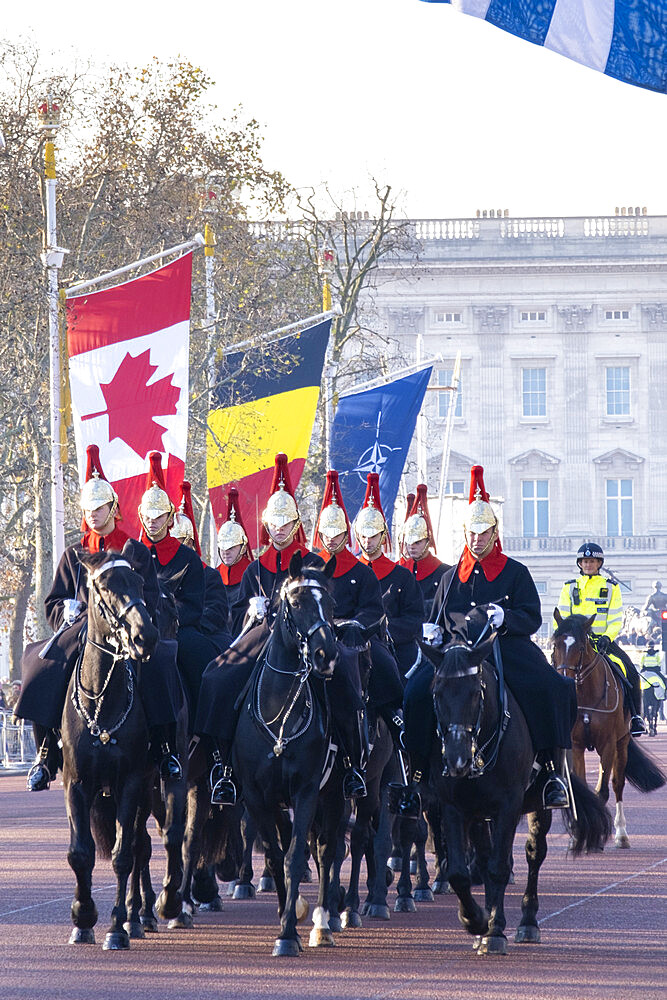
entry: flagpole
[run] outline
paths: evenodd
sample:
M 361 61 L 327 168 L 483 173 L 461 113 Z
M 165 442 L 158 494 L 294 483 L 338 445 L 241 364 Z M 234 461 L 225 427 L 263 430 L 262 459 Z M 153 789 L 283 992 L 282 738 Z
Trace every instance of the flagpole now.
M 50 414 L 51 457 L 50 462 L 52 537 L 52 550 L 54 574 L 64 551 L 64 490 L 61 445 L 61 360 L 59 318 L 59 283 L 58 272 L 68 251 L 57 246 L 56 207 L 56 167 L 54 139 L 60 124 L 60 106 L 54 99 L 49 86 L 45 99 L 38 109 L 40 124 L 44 137 L 45 237 L 41 260 L 47 274 L 47 287 L 49 326 Z
M 421 361 L 404 367 L 395 371 L 360 384 L 356 385 L 347 392 L 340 394 L 340 398 L 346 398 L 357 393 L 381 386 L 393 381 L 397 378 L 409 375 L 425 369 L 444 360 L 440 354 L 430 358 L 425 358 Z
M 426 463 L 425 452 L 424 431 L 425 415 L 420 411 L 417 420 L 417 460 L 418 482 L 422 483 L 426 482 Z M 422 365 L 423 335 L 419 331 L 416 338 L 416 360 L 418 364 Z
M 209 409 L 213 407 L 212 390 L 216 380 L 215 349 L 215 322 L 216 318 L 215 305 L 214 271 L 215 237 L 214 231 L 207 221 L 204 231 L 205 284 L 206 288 L 206 310 L 208 357 Z M 214 515 L 209 496 L 208 495 L 209 515 L 209 562 L 213 567 L 217 562 L 217 541 Z
M 331 436 L 334 416 L 333 397 L 333 385 L 337 367 L 332 358 L 331 337 L 327 346 L 323 373 L 323 379 L 325 391 L 324 408 L 324 436 L 325 464 L 327 472 L 331 467 Z M 322 303 L 323 313 L 329 313 L 332 309 L 332 298 L 330 280 L 331 273 L 333 269 L 334 253 L 332 249 L 326 247 L 322 252 L 319 262 L 319 268 L 322 279 Z
M 342 315 L 342 310 L 338 303 L 329 310 L 310 316 L 281 328 L 270 331 L 263 335 L 230 345 L 221 351 L 224 356 L 245 350 L 250 347 L 272 342 L 292 333 L 302 332 L 328 319 Z
M 436 538 L 439 538 L 444 502 L 444 491 L 449 467 L 451 440 L 454 414 L 456 407 L 460 377 L 461 357 L 461 352 L 457 351 L 452 377 L 452 384 L 449 388 L 451 392 L 447 414 L 442 457 L 439 487 L 439 496 L 438 517 L 436 531 Z
M 201 233 L 197 233 L 191 240 L 163 250 L 157 253 L 91 279 L 74 283 L 65 290 L 68 297 L 77 295 L 83 290 L 126 273 L 174 254 L 189 251 L 205 245 L 205 238 Z

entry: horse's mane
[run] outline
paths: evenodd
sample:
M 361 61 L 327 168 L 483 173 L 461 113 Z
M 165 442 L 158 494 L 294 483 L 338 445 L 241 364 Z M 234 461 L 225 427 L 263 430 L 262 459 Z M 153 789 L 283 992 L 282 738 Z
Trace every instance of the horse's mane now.
M 79 557 L 79 561 L 88 568 L 93 570 L 97 568 L 107 561 L 110 557 L 119 555 L 118 554 L 110 551 L 100 551 L 92 553 L 86 552 L 81 556 Z
M 304 566 L 298 575 L 293 577 L 288 575 L 285 579 L 280 590 L 280 598 L 284 598 L 286 588 L 295 583 L 302 581 L 311 581 L 317 584 L 324 592 L 331 593 L 331 581 L 322 571 L 314 567 Z
M 583 640 L 590 634 L 590 627 L 588 617 L 581 614 L 572 614 L 561 622 L 554 631 L 552 637 L 552 641 L 566 635 L 573 635 L 576 639 Z

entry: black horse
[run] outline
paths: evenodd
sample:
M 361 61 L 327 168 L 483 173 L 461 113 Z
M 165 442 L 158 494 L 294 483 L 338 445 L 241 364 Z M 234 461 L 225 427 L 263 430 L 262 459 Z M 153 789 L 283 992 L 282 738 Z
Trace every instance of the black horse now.
M 124 926 L 127 919 L 125 892 L 134 861 L 142 868 L 146 859 L 141 855 L 135 859 L 135 846 L 140 853 L 146 848 L 145 839 L 137 834 L 137 815 L 141 803 L 147 795 L 153 772 L 145 714 L 137 694 L 136 680 L 130 660 L 139 664 L 153 653 L 158 637 L 143 600 L 142 580 L 122 554 L 98 553 L 79 557 L 88 574 L 89 593 L 87 635 L 71 678 L 62 721 L 63 777 L 70 832 L 69 863 L 76 876 L 76 889 L 71 911 L 74 926 L 70 943 L 93 943 L 98 914 L 91 892 L 96 843 L 102 855 L 111 856 L 118 887 L 104 947 L 107 951 L 129 948 L 129 936 Z
M 530 786 L 534 754 L 526 721 L 510 691 L 499 683 L 498 675 L 486 658 L 491 655 L 495 635 L 475 648 L 462 641 L 453 641 L 440 651 L 424 645 L 423 650 L 436 667 L 432 690 L 439 737 L 434 741 L 431 758 L 431 781 L 442 804 L 448 863 L 447 879 L 459 899 L 459 918 L 468 932 L 477 937 L 477 953 L 506 954 L 504 896 L 512 865 L 512 847 L 519 819 L 527 812 L 529 830 L 526 848 L 528 879 L 522 903 L 522 917 L 514 940 L 518 943 L 539 943 L 537 883 L 539 871 L 547 851 L 546 837 L 551 825 L 551 813 L 542 807 L 540 794 Z M 573 775 L 572 782 L 577 819 L 571 823 L 572 853 L 601 850 L 612 830 L 611 816 L 597 797 Z M 467 854 L 469 846 L 474 847 L 484 881 L 486 909 L 481 908 L 472 896 Z
M 268 642 L 255 667 L 238 722 L 233 749 L 233 767 L 240 780 L 246 805 L 261 834 L 268 865 L 278 894 L 281 929 L 272 954 L 297 956 L 302 948 L 297 930 L 297 904 L 309 831 L 313 823 L 330 744 L 330 718 L 324 681 L 333 675 L 338 655 L 333 625 L 333 603 L 327 587 L 336 565 L 332 558 L 323 571 L 302 568 L 302 557 L 298 552 L 291 558 L 288 574 L 281 589 L 278 614 Z M 332 942 L 325 909 L 329 874 L 335 850 L 334 836 L 318 858 L 321 876 L 311 944 Z M 280 841 L 284 805 L 294 810 L 290 846 L 284 854 Z

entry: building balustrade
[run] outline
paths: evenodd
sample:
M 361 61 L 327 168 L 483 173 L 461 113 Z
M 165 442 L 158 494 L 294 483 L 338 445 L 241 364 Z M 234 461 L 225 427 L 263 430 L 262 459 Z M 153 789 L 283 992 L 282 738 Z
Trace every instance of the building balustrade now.
M 502 541 L 503 549 L 507 552 L 570 552 L 576 550 L 583 539 L 559 536 L 524 537 L 520 536 L 503 536 Z M 616 551 L 648 551 L 667 550 L 667 536 L 643 535 L 617 536 L 586 537 L 586 540 L 598 543 L 605 552 Z

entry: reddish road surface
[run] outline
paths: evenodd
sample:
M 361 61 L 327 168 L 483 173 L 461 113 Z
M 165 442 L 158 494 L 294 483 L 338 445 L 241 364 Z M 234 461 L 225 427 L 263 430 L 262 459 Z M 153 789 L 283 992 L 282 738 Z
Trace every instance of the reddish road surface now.
M 116 1000 L 168 1000 L 190 996 L 198 1000 L 236 998 L 382 1000 L 426 1000 L 430 998 L 504 1000 L 666 1000 L 667 989 L 667 790 L 643 797 L 631 789 L 626 792 L 626 816 L 632 848 L 623 852 L 609 845 L 603 854 L 574 860 L 566 855 L 567 839 L 557 820 L 540 881 L 542 945 L 511 946 L 508 957 L 478 957 L 457 921 L 455 898 L 441 895 L 432 904 L 419 904 L 416 914 L 393 914 L 389 924 L 364 920 L 364 928 L 337 934 L 335 949 L 307 949 L 298 959 L 272 959 L 271 950 L 277 931 L 275 895 L 247 902 L 225 901 L 224 913 L 197 915 L 195 929 L 170 931 L 162 924 L 159 934 L 134 942 L 127 953 L 101 951 L 112 899 L 112 876 L 109 862 L 100 862 L 93 877 L 100 918 L 95 946 L 68 946 L 73 878 L 66 861 L 67 833 L 61 787 L 30 795 L 24 792 L 24 776 L 0 776 L 0 1000 L 90 1000 L 96 996 Z M 516 843 L 516 883 L 508 892 L 508 933 L 517 926 L 526 868 L 521 829 Z M 662 722 L 658 738 L 640 740 L 667 768 L 667 730 Z M 155 842 L 154 874 L 162 876 L 162 846 Z M 309 884 L 303 891 L 312 901 L 315 889 Z

